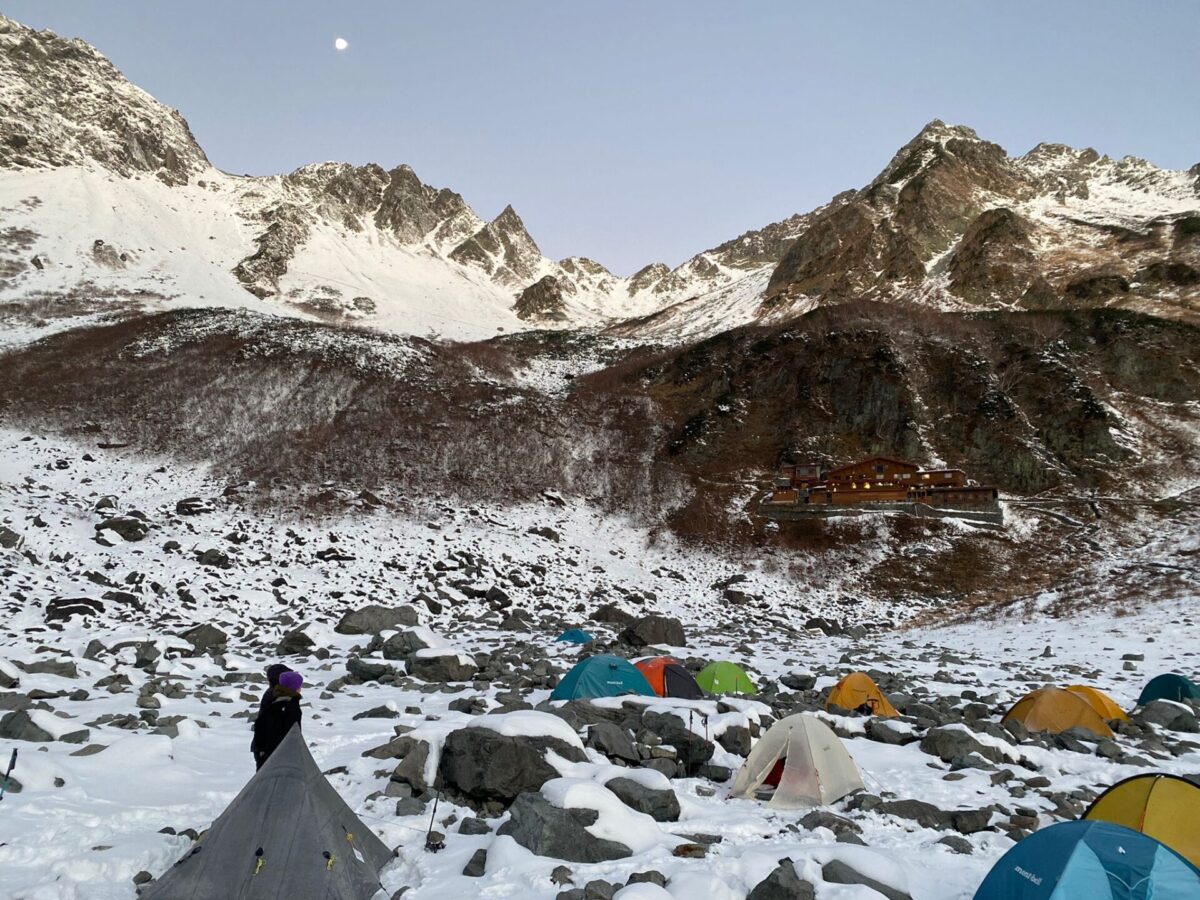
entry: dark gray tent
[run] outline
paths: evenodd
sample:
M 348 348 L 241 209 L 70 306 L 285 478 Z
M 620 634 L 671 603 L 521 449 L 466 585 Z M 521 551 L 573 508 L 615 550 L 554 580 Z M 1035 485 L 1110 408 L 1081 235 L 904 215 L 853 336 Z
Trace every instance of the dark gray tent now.
M 203 839 L 142 895 L 143 900 L 369 900 L 380 888 L 378 873 L 392 859 L 392 853 L 357 817 L 321 773 L 308 750 L 299 727 L 294 727 L 268 760 L 217 819 Z

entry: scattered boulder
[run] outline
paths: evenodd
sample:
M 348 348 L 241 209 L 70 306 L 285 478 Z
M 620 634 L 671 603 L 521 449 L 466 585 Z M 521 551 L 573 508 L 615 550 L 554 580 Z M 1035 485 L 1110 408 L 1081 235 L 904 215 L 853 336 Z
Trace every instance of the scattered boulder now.
M 826 882 L 845 885 L 863 885 L 883 895 L 888 900 L 911 900 L 911 896 L 905 892 L 871 878 L 857 871 L 848 864 L 841 860 L 833 860 L 822 867 L 822 877 Z
M 371 682 L 394 678 L 398 673 L 396 669 L 389 665 L 370 661 L 357 657 L 353 657 L 347 661 L 347 669 L 348 673 L 364 682 Z
M 280 655 L 308 655 L 316 643 L 301 629 L 295 629 L 284 634 L 277 645 L 276 652 Z
M 113 516 L 94 526 L 97 532 L 106 531 L 111 531 L 117 534 L 124 540 L 128 542 L 137 542 L 142 540 L 149 534 L 150 526 L 148 522 L 135 516 Z
M 424 681 L 441 683 L 470 680 L 479 670 L 471 658 L 451 650 L 425 650 L 416 652 L 408 661 L 408 673 L 414 677 Z
M 545 758 L 548 749 L 571 762 L 586 762 L 586 755 L 577 747 L 551 736 L 507 736 L 486 727 L 466 727 L 450 733 L 445 740 L 438 768 L 443 785 L 477 802 L 490 801 L 511 802 L 523 793 L 538 791 L 545 782 L 560 774 Z
M 561 809 L 551 804 L 540 793 L 526 792 L 518 795 L 510 808 L 511 817 L 497 832 L 501 835 L 510 835 L 519 844 L 537 855 L 581 863 L 594 863 L 630 857 L 633 853 L 626 845 L 595 837 L 586 829 L 599 818 L 598 811 L 589 809 Z
M 618 759 L 630 763 L 638 763 L 639 756 L 628 733 L 621 727 L 612 722 L 600 721 L 589 727 L 585 741 L 585 746 L 598 750 L 611 759 Z
M 964 727 L 952 725 L 932 728 L 920 742 L 920 749 L 924 752 L 937 757 L 946 762 L 976 754 L 994 763 L 1005 762 L 1005 756 L 1000 749 L 980 741 L 975 734 Z
M 649 787 L 631 778 L 619 777 L 607 782 L 605 786 L 611 791 L 627 806 L 637 811 L 649 815 L 658 822 L 677 821 L 680 814 L 680 805 L 674 791 L 669 788 L 659 789 Z
M 379 605 L 370 605 L 348 612 L 341 618 L 335 627 L 336 633 L 348 635 L 375 635 L 385 630 L 395 629 L 404 626 L 410 627 L 418 624 L 417 613 L 413 607 L 386 607 Z
M 233 562 L 230 556 L 223 551 L 217 548 L 210 548 L 203 551 L 195 551 L 197 561 L 204 566 L 223 569 L 229 569 L 233 567 Z
M 785 859 L 780 861 L 776 869 L 754 887 L 747 896 L 747 900 L 814 900 L 815 894 L 813 885 L 798 876 L 791 860 Z
M 45 605 L 44 617 L 46 622 L 64 622 L 76 617 L 85 618 L 102 614 L 106 608 L 102 602 L 92 598 L 83 597 L 79 598 L 54 598 Z
M 1153 700 L 1145 705 L 1139 712 L 1138 717 L 1141 721 L 1162 727 L 1168 730 L 1180 732 L 1193 733 L 1200 732 L 1200 724 L 1195 713 L 1189 707 L 1182 703 L 1166 700 Z
M 406 630 L 390 636 L 382 644 L 381 648 L 384 658 L 391 660 L 407 661 L 419 651 L 428 649 L 432 646 L 418 630 Z
M 634 616 L 613 603 L 609 602 L 601 605 L 594 610 L 590 617 L 592 621 L 596 622 L 619 625 L 624 625 L 634 621 Z
M 228 643 L 228 634 L 208 623 L 204 623 L 182 633 L 181 637 L 193 646 L 193 656 L 206 655 L 213 656 L 223 651 Z
M 620 640 L 634 647 L 642 647 L 651 645 L 685 646 L 686 639 L 682 623 L 677 619 L 656 614 L 652 614 L 632 621 L 620 635 Z
M 7 549 L 19 549 L 25 540 L 20 534 L 5 526 L 0 526 L 0 548 Z

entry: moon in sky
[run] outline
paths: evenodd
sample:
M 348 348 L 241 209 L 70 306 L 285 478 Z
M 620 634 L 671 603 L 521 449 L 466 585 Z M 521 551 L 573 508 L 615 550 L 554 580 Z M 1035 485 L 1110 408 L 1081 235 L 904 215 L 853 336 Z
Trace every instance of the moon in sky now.
M 345 51 L 348 47 L 348 41 L 341 37 L 337 37 L 334 42 L 334 46 L 337 51 Z

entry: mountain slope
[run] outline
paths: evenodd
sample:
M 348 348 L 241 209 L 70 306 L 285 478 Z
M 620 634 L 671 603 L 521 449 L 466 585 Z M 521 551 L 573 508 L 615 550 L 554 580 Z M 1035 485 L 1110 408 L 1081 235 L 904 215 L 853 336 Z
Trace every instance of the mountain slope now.
M 1200 302 L 1200 166 L 1187 173 L 1164 171 L 1134 157 L 1115 161 L 1089 150 L 1077 151 L 1062 145 L 1041 144 L 1022 157 L 1010 158 L 999 146 L 980 139 L 971 129 L 934 121 L 904 147 L 870 184 L 834 203 L 814 217 L 804 234 L 788 248 L 765 289 L 769 309 L 857 299 L 912 300 L 940 308 L 1036 308 L 1118 305 L 1164 314 L 1192 316 Z

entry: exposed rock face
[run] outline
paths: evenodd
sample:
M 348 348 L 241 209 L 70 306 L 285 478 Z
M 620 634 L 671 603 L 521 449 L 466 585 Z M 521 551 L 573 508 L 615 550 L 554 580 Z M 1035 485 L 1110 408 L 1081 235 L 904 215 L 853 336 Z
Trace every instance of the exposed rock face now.
M 98 163 L 120 174 L 153 173 L 168 183 L 184 183 L 191 176 L 208 168 L 208 162 L 183 118 L 126 81 L 106 58 L 84 41 L 64 39 L 49 31 L 37 32 L 0 15 L 0 82 L 23 85 L 23 90 L 8 91 L 0 102 L 0 167 L 37 168 Z
M 523 290 L 518 296 L 517 301 L 513 308 L 521 319 L 533 321 L 564 320 L 564 310 L 563 283 L 553 275 L 546 275 Z
M 1132 157 L 1117 161 L 1057 144 L 1041 144 L 1023 157 L 1010 158 L 999 146 L 980 139 L 971 129 L 933 121 L 908 143 L 869 186 L 837 198 L 825 209 L 814 212 L 773 272 L 767 290 L 767 309 L 782 309 L 802 298 L 830 303 L 855 298 L 942 300 L 992 306 L 1018 304 L 1028 307 L 1124 302 L 1131 286 L 1121 281 L 1138 265 L 1156 261 L 1195 267 L 1193 251 L 1181 252 L 1170 230 L 1189 207 L 1200 211 L 1200 195 L 1181 173 L 1166 172 Z M 1119 214 L 1121 191 L 1145 192 L 1146 203 L 1130 204 Z M 1176 302 L 1177 285 L 1164 298 L 1162 289 L 1146 285 L 1140 295 Z M 1110 271 L 1100 281 L 1085 272 L 1098 268 Z M 941 280 L 949 253 L 949 280 Z
M 954 251 L 950 267 L 950 290 L 966 299 L 982 302 L 1022 295 L 1033 280 L 1040 277 L 1030 239 L 1032 228 L 1029 222 L 1008 208 L 994 208 L 981 214 L 969 225 Z
M 542 258 L 540 251 L 511 205 L 505 208 L 497 217 L 479 230 L 450 253 L 450 258 L 462 264 L 476 266 L 501 283 L 516 285 L 526 283 L 535 276 Z

